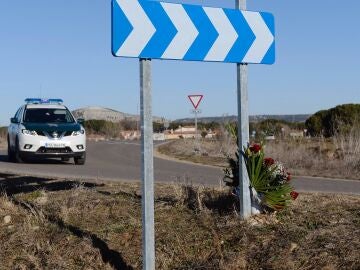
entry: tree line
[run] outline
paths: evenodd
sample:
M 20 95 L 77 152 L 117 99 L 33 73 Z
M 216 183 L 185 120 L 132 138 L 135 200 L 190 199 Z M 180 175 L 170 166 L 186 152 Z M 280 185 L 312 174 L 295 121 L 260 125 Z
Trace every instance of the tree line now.
M 331 137 L 337 134 L 348 134 L 353 129 L 360 129 L 360 104 L 343 104 L 327 110 L 323 110 L 319 111 L 306 120 L 305 124 L 308 131 L 311 136 L 318 136 Z
M 326 110 L 321 110 L 311 116 L 305 122 L 290 122 L 283 120 L 273 119 L 269 119 L 259 122 L 250 122 L 250 133 L 258 136 L 263 135 L 267 136 L 271 135 L 280 136 L 284 135 L 284 130 L 289 131 L 303 131 L 306 129 L 309 135 L 314 137 L 317 136 L 331 137 L 337 134 L 344 134 L 348 133 L 355 128 L 360 128 L 360 104 L 345 104 Z M 129 120 L 125 120 L 115 123 L 103 120 L 86 120 L 84 126 L 89 133 L 114 136 L 118 135 L 121 131 L 140 130 L 140 125 L 139 121 Z M 201 131 L 209 131 L 207 130 L 222 131 L 224 126 L 229 125 L 236 127 L 237 123 L 233 122 L 222 123 L 214 121 L 205 123 L 199 122 L 197 127 Z M 194 122 L 183 123 L 174 121 L 166 128 L 164 123 L 153 122 L 154 133 L 158 133 L 163 132 L 167 129 L 174 130 L 181 126 L 194 125 Z M 7 131 L 0 129 L 0 135 Z

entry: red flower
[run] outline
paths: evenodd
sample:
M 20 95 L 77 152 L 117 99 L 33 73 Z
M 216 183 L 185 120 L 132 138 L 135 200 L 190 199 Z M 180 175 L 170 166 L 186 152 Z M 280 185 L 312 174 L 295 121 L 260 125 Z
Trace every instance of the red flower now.
M 290 197 L 291 196 L 293 200 L 296 200 L 299 195 L 299 193 L 295 191 L 293 191 L 290 193 Z
M 262 148 L 260 144 L 254 144 L 250 147 L 250 151 L 254 153 L 258 153 Z
M 265 165 L 268 167 L 272 166 L 275 162 L 275 160 L 269 157 L 270 158 L 265 158 L 264 161 Z

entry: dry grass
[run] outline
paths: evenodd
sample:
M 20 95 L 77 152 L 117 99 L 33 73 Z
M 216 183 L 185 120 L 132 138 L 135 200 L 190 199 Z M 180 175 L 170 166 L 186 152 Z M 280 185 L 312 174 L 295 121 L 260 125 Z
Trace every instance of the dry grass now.
M 6 130 L 7 129 L 0 127 L 0 149 L 5 149 L 7 147 L 6 134 Z
M 198 146 L 193 139 L 182 139 L 180 140 L 175 140 L 163 145 L 159 146 L 157 150 L 162 154 L 176 158 L 182 160 L 190 161 L 191 162 L 204 164 L 223 167 L 227 166 L 227 161 L 226 157 L 234 154 L 236 150 L 236 144 L 231 140 L 216 140 L 200 139 Z M 195 151 L 196 148 L 199 151 Z
M 4 141 L 0 139 L 0 150 L 3 150 L 7 148 L 7 146 L 6 141 Z
M 266 150 L 267 155 L 271 156 L 285 163 L 285 164 L 294 174 L 303 175 L 319 176 L 352 179 L 360 179 L 360 131 L 354 131 L 348 136 L 338 135 L 330 139 L 322 139 L 312 140 L 306 139 L 294 141 L 282 141 L 268 143 Z
M 330 139 L 313 138 L 313 139 L 304 138 L 295 140 L 293 139 L 270 141 L 266 143 L 266 155 L 271 157 L 284 163 L 291 173 L 296 175 L 319 176 L 334 178 L 356 179 L 360 179 L 360 130 L 353 130 L 348 136 L 338 135 Z M 237 147 L 233 140 L 231 144 L 227 144 L 226 151 L 223 151 L 224 141 L 201 141 L 200 154 L 196 155 L 193 150 L 194 141 L 190 140 L 178 140 L 165 145 L 160 146 L 158 149 L 160 153 L 180 159 L 186 160 L 199 163 L 223 167 L 227 166 L 227 155 L 233 157 Z
M 24 200 L 19 200 L 2 196 L 0 198 L 0 215 L 1 221 L 0 232 L 1 248 L 0 252 L 1 264 L 1 269 L 101 269 L 111 269 L 102 260 L 99 250 L 94 249 L 90 240 L 85 238 L 81 239 L 73 235 L 66 229 L 47 219 L 41 207 L 36 206 L 32 206 L 30 201 Z M 11 217 L 10 223 L 6 224 L 3 220 L 7 216 Z
M 199 186 L 174 185 L 160 185 L 156 187 L 155 213 L 156 233 L 156 269 L 360 269 L 359 253 L 360 249 L 360 197 L 354 196 L 304 194 L 285 212 L 253 218 L 248 222 L 240 221 L 237 214 L 237 201 L 228 191 L 211 189 Z M 11 175 L 0 175 L 0 184 L 4 192 L 0 199 L 0 247 L 1 269 L 141 269 L 141 198 L 138 184 L 97 184 L 22 177 Z M 11 222 L 6 224 L 3 220 L 7 216 L 11 216 Z

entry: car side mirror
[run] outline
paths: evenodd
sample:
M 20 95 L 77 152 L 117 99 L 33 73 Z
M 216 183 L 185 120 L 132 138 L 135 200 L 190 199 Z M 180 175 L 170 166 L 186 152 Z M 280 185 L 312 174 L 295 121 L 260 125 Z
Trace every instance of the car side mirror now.
M 13 117 L 15 118 L 11 118 L 10 121 L 10 122 L 14 124 L 18 123 L 18 122 L 17 118 Z
M 85 120 L 83 118 L 79 118 L 78 120 L 77 118 L 77 122 L 82 125 L 84 124 Z

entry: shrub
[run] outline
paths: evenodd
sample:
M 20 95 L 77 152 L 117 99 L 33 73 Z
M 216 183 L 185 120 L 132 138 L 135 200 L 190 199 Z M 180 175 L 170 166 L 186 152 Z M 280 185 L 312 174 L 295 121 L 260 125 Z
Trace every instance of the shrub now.
M 360 129 L 360 104 L 344 104 L 328 110 L 323 110 L 316 113 L 307 120 L 305 124 L 307 129 L 311 136 L 320 136 L 331 137 L 337 134 L 348 134 L 354 126 Z
M 91 133 L 100 134 L 104 134 L 105 130 L 105 127 L 107 123 L 107 121 L 103 120 L 88 120 L 84 122 L 84 127 L 87 131 L 87 132 Z
M 164 132 L 165 128 L 164 123 L 153 122 L 153 131 L 156 133 L 160 133 Z

